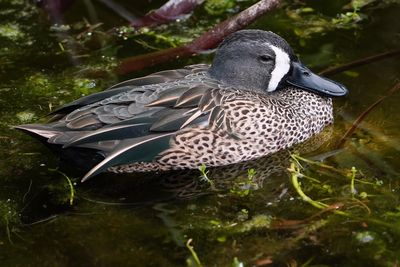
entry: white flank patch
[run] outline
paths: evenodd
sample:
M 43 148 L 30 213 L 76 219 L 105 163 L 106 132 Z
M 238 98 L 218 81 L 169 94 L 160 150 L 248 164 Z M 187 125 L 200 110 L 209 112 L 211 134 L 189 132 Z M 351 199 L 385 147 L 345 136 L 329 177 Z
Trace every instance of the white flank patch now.
M 287 53 L 285 52 L 281 49 L 273 45 L 269 45 L 269 46 L 275 53 L 275 66 L 272 72 L 271 73 L 271 78 L 268 87 L 267 91 L 270 92 L 274 91 L 277 87 L 282 78 L 287 74 L 290 68 L 290 59 Z

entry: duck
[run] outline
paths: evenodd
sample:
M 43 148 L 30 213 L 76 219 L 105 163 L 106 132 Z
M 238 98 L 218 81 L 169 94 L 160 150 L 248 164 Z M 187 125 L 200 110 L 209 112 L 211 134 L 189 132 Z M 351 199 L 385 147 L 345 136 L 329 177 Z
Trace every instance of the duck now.
M 44 124 L 28 124 L 16 126 L 16 129 L 21 130 L 41 140 L 48 145 L 58 147 L 60 151 L 86 149 L 95 153 L 101 159 L 83 176 L 82 182 L 103 172 L 110 172 L 123 174 L 138 172 L 157 172 L 186 169 L 196 169 L 201 166 L 212 167 L 225 166 L 257 159 L 277 152 L 305 141 L 322 131 L 326 126 L 333 123 L 333 109 L 332 98 L 345 96 L 348 92 L 347 88 L 339 83 L 315 74 L 300 61 L 287 41 L 273 32 L 253 29 L 245 29 L 228 35 L 217 48 L 211 65 L 203 64 L 190 65 L 178 69 L 161 71 L 142 77 L 124 81 L 100 92 L 85 96 L 61 107 L 51 113 L 52 117 Z

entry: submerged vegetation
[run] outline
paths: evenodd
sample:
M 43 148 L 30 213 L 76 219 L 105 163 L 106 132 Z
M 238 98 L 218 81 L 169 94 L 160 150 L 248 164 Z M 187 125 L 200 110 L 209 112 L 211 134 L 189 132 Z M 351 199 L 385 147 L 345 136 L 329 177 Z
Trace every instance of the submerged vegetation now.
M 351 94 L 346 101 L 335 101 L 336 119 L 333 136 L 318 149 L 304 154 L 291 154 L 281 167 L 285 172 L 268 172 L 261 163 L 219 169 L 207 169 L 203 166 L 194 172 L 124 177 L 104 175 L 83 184 L 79 183 L 80 170 L 59 166 L 61 162 L 52 153 L 30 138 L 16 132 L 11 126 L 46 119 L 46 115 L 56 108 L 79 97 L 100 91 L 121 80 L 184 65 L 210 61 L 209 50 L 172 57 L 153 66 L 122 75 L 116 73 L 124 58 L 137 57 L 157 52 L 156 56 L 189 44 L 216 25 L 258 2 L 254 0 L 201 0 L 187 12 L 156 25 L 132 26 L 119 14 L 97 1 L 70 1 L 57 12 L 60 16 L 58 23 L 45 7 L 47 1 L 41 1 L 43 10 L 28 0 L 0 0 L 0 110 L 2 119 L 0 125 L 0 260 L 4 266 L 126 265 L 131 266 L 398 266 L 400 259 L 400 185 L 399 154 L 400 118 L 397 108 L 399 97 L 397 88 L 384 95 L 398 80 L 399 61 L 397 55 L 374 64 L 352 67 L 337 77 L 350 88 Z M 317 68 L 323 69 L 394 49 L 400 45 L 398 22 L 400 3 L 396 0 L 368 0 L 314 1 L 287 0 L 248 26 L 277 32 L 289 40 L 303 61 Z M 131 1 L 112 1 L 138 17 L 162 6 L 166 1 L 142 1 L 133 7 Z

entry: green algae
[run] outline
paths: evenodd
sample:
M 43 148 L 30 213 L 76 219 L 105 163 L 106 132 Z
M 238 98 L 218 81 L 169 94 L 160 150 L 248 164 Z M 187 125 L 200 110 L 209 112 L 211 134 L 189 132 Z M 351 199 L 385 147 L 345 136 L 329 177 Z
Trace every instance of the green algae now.
M 0 212 L 1 216 L 0 221 L 0 227 L 2 231 L 6 236 L 6 240 L 2 240 L 0 237 L 0 241 L 2 245 L 7 242 L 12 245 L 14 244 L 13 240 L 15 236 L 14 235 L 18 228 L 18 224 L 20 223 L 17 212 L 16 211 L 16 204 L 10 199 L 8 199 L 4 201 L 0 201 Z
M 32 122 L 37 119 L 37 115 L 36 117 L 35 113 L 27 111 L 23 111 L 16 114 L 16 115 L 21 123 L 25 123 Z
M 6 25 L 0 25 L 0 37 L 7 38 L 15 42 L 25 37 L 24 33 L 21 30 L 18 26 L 19 25 L 8 24 L 4 24 Z
M 232 10 L 234 7 L 237 1 L 233 0 L 224 1 L 222 0 L 207 0 L 204 6 L 205 11 L 209 14 L 212 15 L 220 15 L 226 12 L 228 11 L 226 10 Z

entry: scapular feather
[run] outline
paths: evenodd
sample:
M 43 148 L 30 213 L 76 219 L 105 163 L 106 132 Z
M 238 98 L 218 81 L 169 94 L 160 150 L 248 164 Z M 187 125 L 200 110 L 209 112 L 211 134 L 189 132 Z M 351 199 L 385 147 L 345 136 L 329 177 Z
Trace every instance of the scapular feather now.
M 171 107 L 175 105 L 176 101 L 182 94 L 188 90 L 188 88 L 186 87 L 180 87 L 169 90 L 168 90 L 161 92 L 157 99 L 145 105 L 147 107 L 153 107 L 160 106 L 167 107 Z
M 192 107 L 197 106 L 202 97 L 206 91 L 210 89 L 209 87 L 199 85 L 194 87 L 193 87 L 188 90 L 181 95 L 176 102 L 176 103 L 174 107 Z
M 190 74 L 190 70 L 183 69 L 179 69 L 175 70 L 169 70 L 157 72 L 147 76 L 132 79 L 124 81 L 115 85 L 106 90 L 112 90 L 112 89 L 124 86 L 141 86 L 151 84 L 163 83 L 173 81 L 182 78 L 187 75 Z
M 152 131 L 158 132 L 173 131 L 179 130 L 181 126 L 186 120 L 188 118 L 192 115 L 190 114 L 186 114 L 186 112 L 190 110 L 188 109 L 179 109 L 175 110 L 168 110 L 168 112 L 164 112 L 162 113 L 160 112 L 161 117 L 155 122 L 154 123 L 150 129 Z
M 91 114 L 87 114 L 75 120 L 71 121 L 66 124 L 66 126 L 70 129 L 76 130 L 91 126 L 96 126 L 100 124 L 102 124 L 101 123 L 97 117 L 95 115 Z
M 199 110 L 204 111 L 205 111 L 210 107 L 213 102 L 212 94 L 212 90 L 207 90 L 199 102 L 198 106 Z
M 50 115 L 59 114 L 65 114 L 69 113 L 78 108 L 84 106 L 89 105 L 107 98 L 120 93 L 129 91 L 133 88 L 127 87 L 119 87 L 114 89 L 102 91 L 103 92 L 96 93 L 83 97 L 72 102 L 57 109 L 50 113 Z

